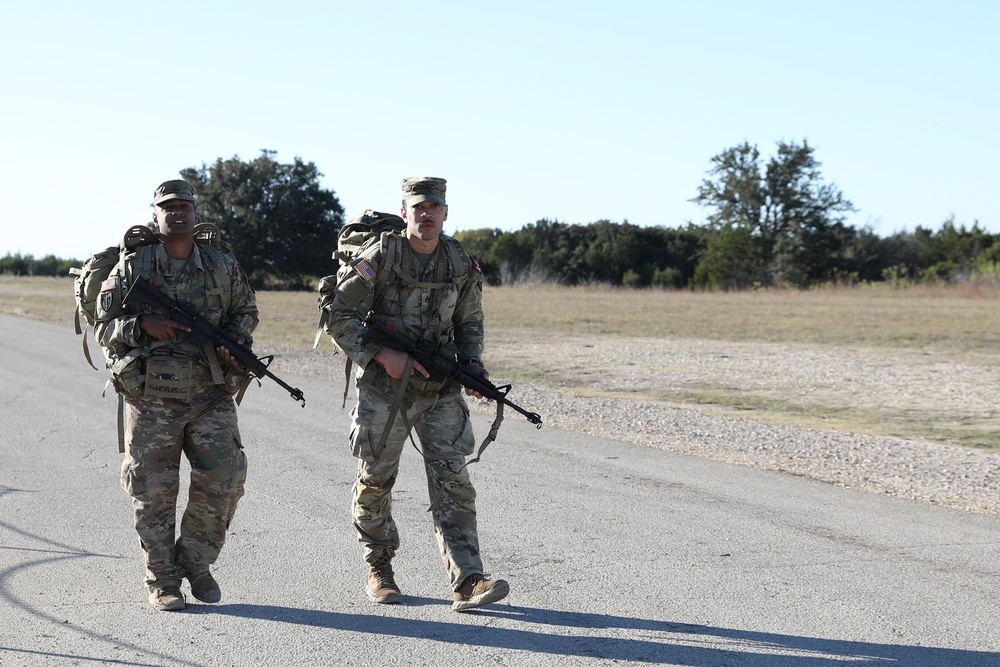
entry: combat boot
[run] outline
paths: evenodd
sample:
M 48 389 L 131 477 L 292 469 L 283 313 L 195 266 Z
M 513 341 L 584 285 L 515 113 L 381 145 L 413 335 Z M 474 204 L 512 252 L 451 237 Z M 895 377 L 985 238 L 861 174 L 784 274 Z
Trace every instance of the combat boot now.
M 368 576 L 367 593 L 370 599 L 379 604 L 397 604 L 402 602 L 402 594 L 394 579 L 394 573 L 390 563 L 393 554 L 390 550 L 381 554 L 370 563 L 370 571 Z
M 152 606 L 159 611 L 178 611 L 186 609 L 186 603 L 183 594 L 181 593 L 179 585 L 168 585 L 161 587 L 153 588 L 149 590 L 149 601 Z
M 208 570 L 194 575 L 187 575 L 191 588 L 192 595 L 198 600 L 204 603 L 218 603 L 221 599 L 221 590 L 211 573 Z
M 466 578 L 454 594 L 453 610 L 462 611 L 479 607 L 501 600 L 509 594 L 509 584 L 503 579 L 491 580 L 480 574 L 473 574 Z

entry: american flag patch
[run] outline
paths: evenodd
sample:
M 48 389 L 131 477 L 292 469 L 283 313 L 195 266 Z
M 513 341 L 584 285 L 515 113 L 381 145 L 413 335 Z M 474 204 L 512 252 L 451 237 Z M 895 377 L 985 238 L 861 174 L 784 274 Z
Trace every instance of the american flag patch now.
M 363 259 L 354 265 L 354 268 L 361 277 L 367 282 L 373 281 L 375 277 L 375 273 L 372 267 L 367 260 Z
M 472 262 L 472 266 L 475 273 L 480 274 L 484 273 L 483 272 L 481 266 L 478 261 L 474 258 L 470 258 Z
M 109 291 L 117 289 L 118 285 L 118 274 L 111 276 L 101 283 L 101 292 Z

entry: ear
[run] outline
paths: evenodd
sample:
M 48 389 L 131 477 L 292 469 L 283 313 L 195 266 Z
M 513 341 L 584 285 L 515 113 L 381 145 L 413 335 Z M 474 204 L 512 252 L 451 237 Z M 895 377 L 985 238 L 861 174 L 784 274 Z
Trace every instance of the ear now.
M 407 208 L 404 206 L 402 206 L 400 216 L 401 216 L 403 220 L 408 222 L 407 212 Z
M 444 221 L 446 221 L 448 218 L 448 205 L 445 205 L 444 209 L 445 209 L 443 220 Z

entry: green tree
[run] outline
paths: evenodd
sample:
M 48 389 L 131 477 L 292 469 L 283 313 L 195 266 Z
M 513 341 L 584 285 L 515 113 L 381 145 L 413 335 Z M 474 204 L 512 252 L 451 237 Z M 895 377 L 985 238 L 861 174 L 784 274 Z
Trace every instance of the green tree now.
M 803 286 L 834 278 L 845 270 L 849 246 L 857 232 L 844 224 L 844 215 L 856 209 L 833 184 L 824 183 L 812 148 L 805 141 L 801 144 L 779 142 L 776 154 L 764 166 L 758 148 L 745 142 L 712 157 L 712 167 L 693 201 L 709 209 L 708 219 L 710 231 L 707 252 L 712 264 L 702 271 L 701 282 L 726 287 L 745 287 L 755 283 L 766 285 L 781 283 Z M 745 246 L 734 246 L 735 230 L 741 230 Z M 738 264 L 739 271 L 725 269 L 728 260 Z M 705 273 L 710 270 L 725 272 L 714 277 Z M 732 280 L 747 281 L 732 285 Z
M 491 252 L 498 239 L 502 236 L 503 232 L 498 229 L 476 229 L 456 232 L 455 237 L 462 245 L 465 250 L 470 256 L 478 261 L 483 272 L 484 277 L 488 284 L 500 284 L 500 268 Z
M 927 281 L 947 281 L 957 277 L 961 274 L 967 274 L 978 258 L 994 244 L 995 238 L 974 222 L 971 230 L 964 225 L 957 227 L 952 215 L 936 233 L 918 226 L 914 234 L 915 243 L 919 246 L 919 274 Z
M 758 283 L 759 271 L 758 261 L 746 251 L 753 245 L 750 228 L 740 226 L 734 226 L 719 230 L 713 234 L 700 259 L 691 282 L 692 286 L 700 288 L 728 290 L 753 286 Z
M 0 261 L 0 273 L 7 275 L 20 276 L 29 274 L 28 266 L 34 259 L 33 255 L 22 256 L 20 253 L 14 254 L 7 253 Z
M 517 232 L 500 232 L 485 257 L 491 267 L 496 267 L 498 281 L 509 284 L 518 282 L 527 277 L 533 264 L 533 255 L 529 235 Z
M 306 163 L 297 157 L 288 165 L 274 160 L 275 151 L 265 149 L 255 160 L 244 162 L 237 156 L 227 160 L 217 159 L 215 164 L 181 170 L 181 175 L 195 187 L 199 220 L 216 224 L 255 285 L 283 284 L 304 288 L 307 278 L 331 273 L 337 264 L 331 258 L 343 219 L 343 210 L 335 193 L 320 186 L 321 174 L 313 162 Z

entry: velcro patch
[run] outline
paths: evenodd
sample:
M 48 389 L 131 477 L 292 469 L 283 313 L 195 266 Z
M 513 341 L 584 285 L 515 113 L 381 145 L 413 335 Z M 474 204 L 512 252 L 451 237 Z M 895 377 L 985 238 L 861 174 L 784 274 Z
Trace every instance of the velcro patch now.
M 360 259 L 354 266 L 355 271 L 360 275 L 365 282 L 372 282 L 375 278 L 375 272 L 369 262 L 364 259 Z
M 472 262 L 472 267 L 474 272 L 478 274 L 482 274 L 483 272 L 482 268 L 478 261 L 474 258 L 470 258 Z
M 111 276 L 101 283 L 101 292 L 116 290 L 118 287 L 119 276 L 117 274 Z

